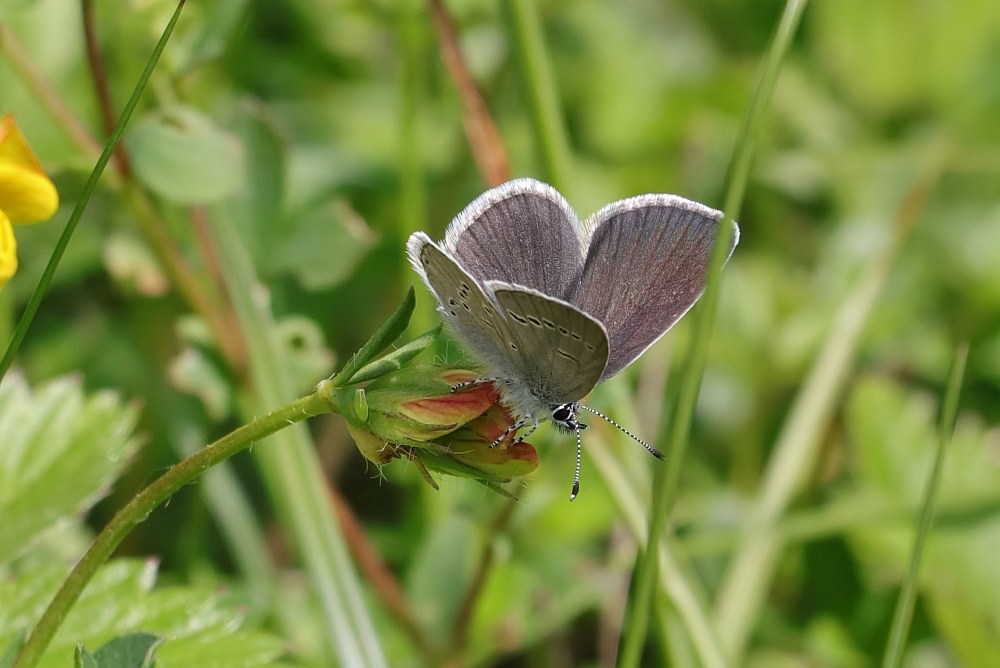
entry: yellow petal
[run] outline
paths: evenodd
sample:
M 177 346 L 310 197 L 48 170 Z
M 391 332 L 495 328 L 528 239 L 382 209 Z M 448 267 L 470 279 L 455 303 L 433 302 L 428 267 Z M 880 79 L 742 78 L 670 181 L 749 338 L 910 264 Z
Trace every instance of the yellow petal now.
M 7 216 L 0 209 L 0 289 L 4 286 L 14 274 L 17 268 L 16 243 L 11 224 Z
M 35 222 L 50 218 L 58 208 L 58 194 L 54 185 L 45 173 L 40 164 L 11 115 L 0 117 L 0 208 L 12 222 L 19 223 Z

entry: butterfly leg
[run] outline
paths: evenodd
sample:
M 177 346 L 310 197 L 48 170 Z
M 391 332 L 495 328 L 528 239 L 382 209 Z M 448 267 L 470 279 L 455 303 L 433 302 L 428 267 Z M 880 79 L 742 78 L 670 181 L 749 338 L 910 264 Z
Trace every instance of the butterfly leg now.
M 504 430 L 489 446 L 496 447 L 501 443 L 509 436 L 527 425 L 530 420 L 534 422 L 533 427 L 529 430 L 525 436 L 533 432 L 538 425 L 537 419 L 529 416 L 524 416 L 513 423 Z M 524 440 L 524 435 L 514 440 L 510 445 L 514 445 Z
M 453 393 L 462 391 L 482 384 L 491 383 L 497 383 L 501 382 L 501 379 L 494 377 L 484 377 L 462 382 L 451 386 L 450 391 Z
M 515 445 L 519 443 L 523 442 L 539 427 L 539 423 L 538 418 L 532 417 L 532 425 L 530 429 L 525 433 L 517 437 L 512 441 L 512 445 Z M 525 423 L 521 426 L 525 426 L 527 418 L 525 418 L 520 421 Z

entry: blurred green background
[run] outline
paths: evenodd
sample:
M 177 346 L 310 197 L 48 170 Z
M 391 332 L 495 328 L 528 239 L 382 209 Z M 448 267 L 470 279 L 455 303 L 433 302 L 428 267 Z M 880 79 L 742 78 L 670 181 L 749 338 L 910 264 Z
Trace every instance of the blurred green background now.
M 809 6 L 784 66 L 762 131 L 740 221 L 743 237 L 725 272 L 716 327 L 673 517 L 673 544 L 711 616 L 734 594 L 731 565 L 756 542 L 773 546 L 779 556 L 742 625 L 721 611 L 715 620 L 734 641 L 733 665 L 869 666 L 882 656 L 930 461 L 939 405 L 956 342 L 971 341 L 970 363 L 935 528 L 927 548 L 906 666 L 1000 666 L 1000 26 L 1000 2 L 932 3 L 903 0 L 817 0 Z M 230 302 L 210 228 L 217 215 L 230 218 L 268 296 L 284 367 L 300 395 L 333 372 L 382 322 L 416 278 L 404 260 L 403 241 L 416 228 L 439 238 L 451 218 L 486 187 L 465 137 L 461 99 L 442 61 L 429 7 L 420 1 L 217 1 L 189 2 L 124 138 L 134 177 L 196 281 L 219 305 Z M 588 442 L 608 443 L 643 501 L 656 461 L 622 436 L 597 424 L 585 434 L 582 495 L 568 503 L 575 445 L 546 426 L 534 436 L 541 467 L 518 485 L 516 506 L 471 481 L 449 477 L 434 492 L 413 467 L 399 461 L 378 472 L 357 454 L 339 417 L 326 415 L 309 424 L 323 473 L 381 557 L 421 630 L 408 633 L 366 575 L 363 588 L 388 665 L 587 666 L 613 663 L 636 548 Z M 86 395 L 109 389 L 137 409 L 137 450 L 117 483 L 98 483 L 26 549 L 0 552 L 8 588 L 41 560 L 70 562 L 117 508 L 179 457 L 267 409 L 249 388 L 245 354 L 223 347 L 177 288 L 127 193 L 109 177 L 91 201 L 19 356 L 17 371 L 35 389 L 70 375 Z M 719 208 L 734 143 L 782 2 L 562 0 L 536 5 L 568 147 L 560 188 L 582 217 L 613 200 L 645 192 L 674 192 Z M 226 592 L 252 629 L 281 639 L 268 661 L 329 666 L 335 659 L 313 595 L 256 459 L 240 455 L 229 466 L 236 492 L 211 479 L 184 489 L 131 533 L 118 554 L 158 558 L 161 584 Z M 77 2 L 1 0 L 0 113 L 13 113 L 58 187 L 64 203 L 54 221 L 17 229 L 21 270 L 0 295 L 4 341 L 35 284 L 96 156 L 76 141 L 26 80 L 34 72 L 101 146 L 103 135 Z M 470 72 L 499 128 L 514 175 L 548 179 L 508 1 L 446 1 Z M 685 319 L 615 383 L 597 388 L 590 401 L 654 444 L 663 432 L 692 329 Z M 126 101 L 173 6 L 162 0 L 94 6 L 96 33 L 116 110 Z M 235 516 L 219 509 L 219 498 L 235 499 L 259 530 L 280 589 L 262 605 L 224 525 Z M 755 535 L 745 527 L 767 490 L 782 438 L 807 455 L 783 468 L 795 481 L 777 524 Z M 680 631 L 649 642 L 647 664 L 699 665 Z M 418 284 L 413 336 L 437 323 L 429 294 Z M 417 647 L 444 648 L 462 623 L 468 636 L 449 656 Z M 804 431 L 788 433 L 804 402 L 817 408 Z M 484 578 L 470 610 L 462 598 L 478 572 Z M 65 519 L 95 501 L 100 490 L 109 493 L 79 522 Z M 807 379 L 818 377 L 819 393 L 803 400 Z

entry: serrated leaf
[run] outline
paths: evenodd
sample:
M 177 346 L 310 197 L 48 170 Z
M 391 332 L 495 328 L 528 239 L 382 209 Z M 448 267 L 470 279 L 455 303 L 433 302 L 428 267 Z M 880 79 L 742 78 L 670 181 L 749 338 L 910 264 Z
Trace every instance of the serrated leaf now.
M 163 644 L 157 647 L 157 666 L 164 668 L 171 666 L 244 666 L 249 668 L 271 665 L 285 653 L 282 640 L 263 632 L 240 630 L 243 620 L 239 602 L 212 585 L 155 587 L 156 563 L 150 560 L 118 559 L 110 562 L 97 573 L 71 611 L 39 664 L 43 668 L 61 668 L 70 663 L 78 645 L 92 647 L 139 632 L 163 637 Z M 0 581 L 0 646 L 5 646 L 17 638 L 37 620 L 66 575 L 65 567 L 48 565 L 31 568 L 14 580 Z M 103 668 L 102 647 L 93 656 Z
M 920 502 L 936 436 L 936 400 L 929 395 L 904 391 L 898 384 L 883 378 L 861 378 L 856 384 L 848 403 L 847 422 L 859 473 L 863 479 L 888 497 L 914 507 Z M 976 510 L 1000 502 L 1000 467 L 990 453 L 997 446 L 999 434 L 984 429 L 976 420 L 958 420 L 941 481 L 940 509 L 945 510 Z
M 92 655 L 80 644 L 77 648 L 77 668 L 152 668 L 155 664 L 154 654 L 157 647 L 164 640 L 156 635 L 145 633 L 130 633 L 113 638 L 104 644 Z
M 1000 634 L 1000 611 L 995 604 L 1000 597 L 1000 571 L 996 567 L 996 554 L 1000 547 L 1000 522 L 995 513 L 1000 504 L 1000 466 L 991 453 L 997 450 L 1000 434 L 986 430 L 973 419 L 958 420 L 941 479 L 939 510 L 925 549 L 920 578 L 920 593 L 949 643 L 963 659 L 982 658 L 982 639 Z M 864 572 L 871 580 L 897 582 L 902 578 L 910 559 L 921 481 L 925 480 L 931 461 L 936 408 L 934 397 L 908 390 L 886 378 L 861 378 L 848 401 L 847 425 L 858 467 L 858 489 L 847 492 L 875 511 L 872 521 L 859 522 L 847 532 L 854 551 L 865 564 Z M 878 507 L 903 511 L 900 515 L 879 518 Z
M 137 447 L 133 432 L 138 416 L 136 407 L 124 406 L 116 395 L 105 391 L 85 397 L 78 382 L 67 378 L 58 379 L 32 391 L 21 377 L 8 374 L 0 388 L 0 518 L 0 565 L 25 552 L 38 537 L 57 523 L 88 508 L 103 496 Z
M 136 176 L 150 189 L 166 199 L 182 204 L 205 204 L 219 202 L 243 187 L 245 166 L 243 148 L 237 137 L 215 125 L 212 120 L 191 108 L 177 107 L 166 114 L 152 116 L 136 124 L 126 138 Z

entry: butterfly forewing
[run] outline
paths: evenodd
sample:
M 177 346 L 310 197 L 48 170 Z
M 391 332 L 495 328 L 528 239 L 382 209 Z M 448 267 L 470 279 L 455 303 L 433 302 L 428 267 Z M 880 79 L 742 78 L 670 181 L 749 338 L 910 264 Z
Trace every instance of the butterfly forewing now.
M 512 370 L 510 359 L 504 349 L 505 341 L 501 331 L 505 328 L 504 321 L 495 304 L 486 294 L 478 283 L 444 250 L 440 248 L 421 231 L 411 235 L 408 245 L 408 254 L 413 265 L 435 295 L 439 303 L 439 309 L 445 320 L 466 344 L 499 374 L 508 376 Z
M 609 349 L 608 337 L 601 323 L 568 303 L 523 287 L 491 281 L 486 285 L 493 293 L 505 316 L 510 337 L 507 347 L 519 377 L 526 383 L 531 394 L 541 402 L 549 404 L 563 404 L 578 401 L 591 391 L 600 379 L 608 359 Z
M 586 222 L 590 240 L 582 277 L 568 301 L 601 321 L 606 329 L 611 345 L 608 363 L 600 380 L 611 377 L 627 366 L 668 330 L 695 303 L 702 292 L 714 240 L 719 230 L 720 212 L 682 198 L 668 195 L 646 195 L 609 204 Z M 735 229 L 730 254 L 739 237 Z
M 459 214 L 447 229 L 444 245 L 470 274 L 480 281 L 495 280 L 528 287 L 548 295 L 563 296 L 578 279 L 583 265 L 583 234 L 576 215 L 561 194 L 551 187 L 532 179 L 517 179 L 484 193 Z

